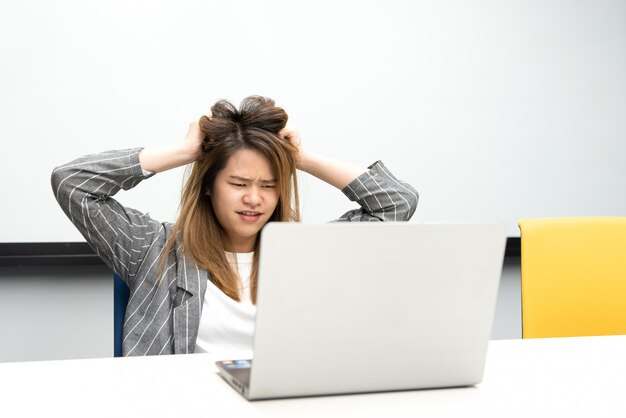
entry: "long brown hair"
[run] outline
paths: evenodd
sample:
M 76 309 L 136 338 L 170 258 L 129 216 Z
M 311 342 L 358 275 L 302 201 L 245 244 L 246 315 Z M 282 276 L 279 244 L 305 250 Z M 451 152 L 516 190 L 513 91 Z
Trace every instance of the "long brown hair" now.
M 227 295 L 236 301 L 240 300 L 238 275 L 231 267 L 225 255 L 226 234 L 215 215 L 208 192 L 212 189 L 216 176 L 226 166 L 229 159 L 237 150 L 248 149 L 257 151 L 268 160 L 276 176 L 279 196 L 277 205 L 268 222 L 299 221 L 299 201 L 296 172 L 296 148 L 287 140 L 277 135 L 286 125 L 288 117 L 283 109 L 276 106 L 272 99 L 251 95 L 243 100 L 239 110 L 226 100 L 218 101 L 211 109 L 211 117 L 203 116 L 198 123 L 205 136 L 202 146 L 202 155 L 194 162 L 184 186 L 181 198 L 179 216 L 167 241 L 164 253 L 164 260 L 175 247 L 177 236 L 181 239 L 184 254 L 192 259 L 199 267 L 207 270 L 213 283 Z M 252 303 L 256 302 L 260 231 L 255 244 L 252 270 L 250 279 Z M 161 267 L 166 263 L 162 260 Z

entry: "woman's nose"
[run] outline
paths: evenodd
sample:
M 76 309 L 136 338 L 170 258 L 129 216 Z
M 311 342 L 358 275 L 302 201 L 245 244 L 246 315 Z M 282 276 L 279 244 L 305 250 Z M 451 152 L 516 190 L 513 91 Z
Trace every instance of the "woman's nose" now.
M 258 189 L 255 187 L 252 187 L 248 188 L 246 193 L 244 196 L 244 202 L 247 204 L 253 205 L 257 205 L 261 203 L 261 196 Z

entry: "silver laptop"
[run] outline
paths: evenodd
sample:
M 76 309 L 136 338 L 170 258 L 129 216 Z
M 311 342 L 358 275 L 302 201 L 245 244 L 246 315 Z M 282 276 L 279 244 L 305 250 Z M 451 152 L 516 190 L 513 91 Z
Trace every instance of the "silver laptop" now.
M 249 400 L 290 397 L 449 387 L 476 385 L 482 380 L 488 341 L 490 336 L 506 241 L 506 226 L 501 224 L 336 223 L 320 225 L 288 223 L 272 223 L 262 230 L 256 324 L 254 340 L 254 359 L 235 359 L 216 363 L 222 377 Z

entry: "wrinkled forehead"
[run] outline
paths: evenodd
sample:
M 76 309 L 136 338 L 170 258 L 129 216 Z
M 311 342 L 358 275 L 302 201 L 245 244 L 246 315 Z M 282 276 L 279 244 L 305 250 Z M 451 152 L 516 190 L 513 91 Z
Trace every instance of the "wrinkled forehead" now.
M 220 177 L 233 178 L 241 180 L 256 181 L 275 182 L 278 180 L 276 171 L 268 158 L 258 151 L 253 149 L 240 149 L 230 156 L 224 168 L 219 175 Z

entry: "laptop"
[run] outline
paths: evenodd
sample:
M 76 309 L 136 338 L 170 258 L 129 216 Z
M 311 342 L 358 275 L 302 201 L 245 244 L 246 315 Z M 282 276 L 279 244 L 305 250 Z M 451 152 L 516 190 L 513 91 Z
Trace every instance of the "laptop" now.
M 505 224 L 334 223 L 319 225 L 292 223 L 272 223 L 264 227 L 261 238 L 253 359 L 235 359 L 216 362 L 220 375 L 248 400 L 388 391 L 469 386 L 481 383 L 492 325 L 506 241 Z

